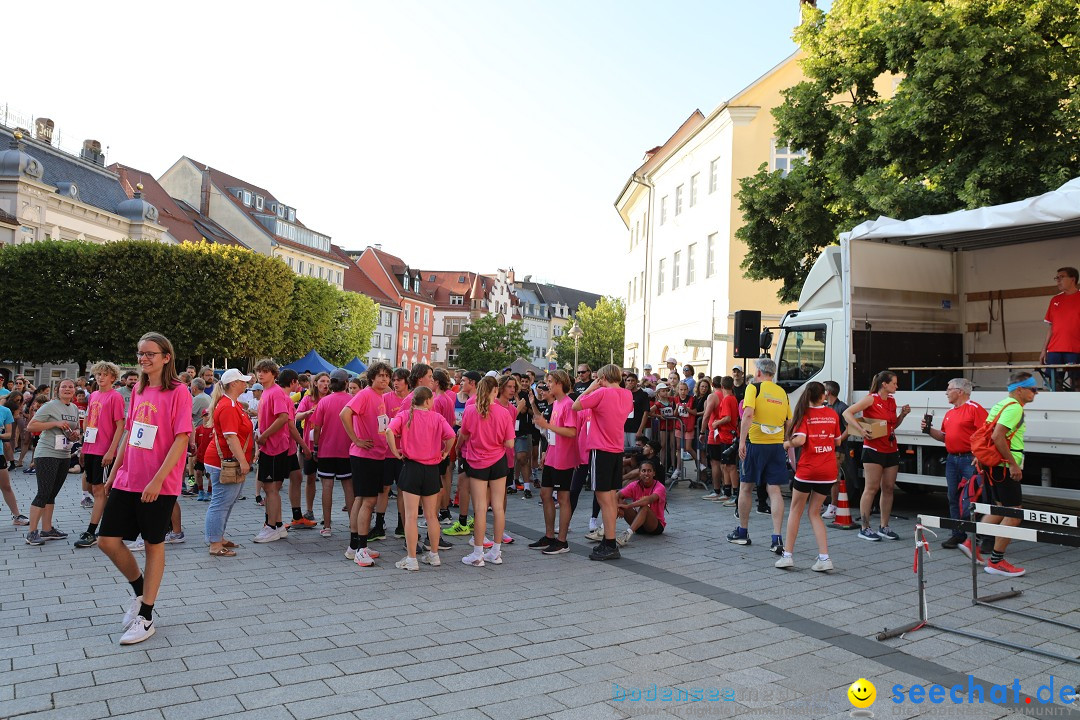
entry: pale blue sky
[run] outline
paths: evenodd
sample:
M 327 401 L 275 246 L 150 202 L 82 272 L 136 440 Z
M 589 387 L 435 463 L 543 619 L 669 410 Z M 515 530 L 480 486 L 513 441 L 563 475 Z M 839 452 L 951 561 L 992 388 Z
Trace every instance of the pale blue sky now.
M 694 109 L 711 110 L 796 50 L 790 36 L 798 18 L 798 0 L 655 2 L 620 0 L 322 2 L 78 4 L 63 0 L 51 4 L 47 23 L 5 81 L 0 102 L 54 120 L 70 145 L 91 136 L 109 147 L 108 162 L 122 162 L 158 176 L 183 154 L 264 187 L 297 210 L 300 220 L 347 248 L 379 243 L 415 267 L 492 271 L 512 264 L 517 272 L 595 292 L 618 293 L 626 286 L 617 270 L 626 235 L 612 203 L 646 149 L 662 143 Z

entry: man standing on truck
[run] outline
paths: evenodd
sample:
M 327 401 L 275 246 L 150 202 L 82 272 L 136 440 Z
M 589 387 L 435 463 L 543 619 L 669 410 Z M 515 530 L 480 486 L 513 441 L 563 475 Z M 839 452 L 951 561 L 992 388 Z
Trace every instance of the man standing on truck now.
M 965 378 L 957 378 L 949 381 L 946 391 L 947 400 L 953 407 L 944 416 L 940 429 L 929 427 L 924 419 L 921 429 L 936 440 L 945 444 L 947 452 L 945 471 L 948 491 L 949 512 L 952 519 L 970 520 L 970 513 L 966 502 L 961 508 L 960 491 L 960 482 L 976 475 L 975 460 L 971 450 L 971 435 L 987 421 L 987 410 L 970 399 L 973 384 Z M 944 549 L 954 549 L 962 545 L 969 557 L 973 551 L 972 544 L 963 530 L 954 528 L 950 537 L 941 544 Z
M 760 358 L 754 361 L 756 366 L 755 382 L 747 388 L 743 405 L 743 413 L 739 439 L 739 457 L 744 463 L 740 482 L 738 508 L 740 526 L 728 535 L 727 539 L 734 544 L 749 545 L 748 526 L 752 486 L 765 483 L 770 500 L 773 530 L 771 550 L 778 554 L 783 552 L 782 526 L 784 515 L 784 501 L 780 488 L 788 484 L 790 479 L 787 467 L 787 455 L 783 445 L 792 414 L 786 391 L 772 381 L 776 370 L 776 362 L 769 358 Z
M 997 418 L 992 434 L 992 439 L 1003 461 L 995 466 L 983 468 L 991 501 L 995 505 L 1020 509 L 1022 502 L 1022 492 L 1021 485 L 1024 448 L 1025 422 L 1023 408 L 1034 399 L 1038 391 L 1036 382 L 1031 373 L 1020 371 L 1011 374 L 1008 389 L 1009 395 L 989 410 L 989 418 Z M 992 553 L 985 569 L 986 573 L 1016 577 L 1024 575 L 1026 571 L 1009 563 L 1004 558 L 1005 551 L 1010 541 L 1008 537 L 996 537 Z M 1022 523 L 1020 518 L 989 515 L 983 518 L 983 522 L 1014 527 Z
M 1075 267 L 1063 267 L 1058 269 L 1055 279 L 1060 292 L 1052 298 L 1044 319 L 1048 326 L 1046 341 L 1040 357 L 1040 364 L 1059 365 L 1080 365 L 1080 293 L 1078 293 L 1078 281 L 1080 274 Z M 1076 391 L 1080 380 L 1080 367 L 1068 369 L 1071 390 Z

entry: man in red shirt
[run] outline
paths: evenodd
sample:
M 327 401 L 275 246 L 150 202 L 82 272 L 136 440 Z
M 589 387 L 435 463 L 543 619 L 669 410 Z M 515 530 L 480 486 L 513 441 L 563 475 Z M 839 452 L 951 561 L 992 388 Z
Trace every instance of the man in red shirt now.
M 964 377 L 950 380 L 946 392 L 947 400 L 954 407 L 944 415 L 940 429 L 929 427 L 928 434 L 934 439 L 945 443 L 947 452 L 946 471 L 950 517 L 954 519 L 970 520 L 968 506 L 960 507 L 961 503 L 959 486 L 962 480 L 973 477 L 976 473 L 974 456 L 971 451 L 971 436 L 987 419 L 987 410 L 970 399 L 973 384 Z M 963 530 L 954 529 L 950 538 L 941 544 L 944 549 L 954 549 L 959 547 L 970 557 L 972 551 L 977 552 Z M 922 431 L 927 432 L 925 420 Z
M 733 377 L 713 377 L 713 386 L 720 389 L 711 394 L 704 409 L 708 454 L 710 461 L 714 492 L 703 499 L 723 502 L 730 507 L 736 504 L 733 492 L 738 488 L 737 456 L 732 450 L 739 422 L 738 402 L 734 395 Z
M 1068 364 L 1073 365 L 1080 365 L 1080 295 L 1077 291 L 1080 274 L 1076 268 L 1070 267 L 1058 268 L 1055 278 L 1058 287 L 1061 292 L 1052 298 L 1044 319 L 1048 326 L 1046 341 L 1040 357 L 1040 363 L 1052 365 Z M 1068 372 L 1072 389 L 1077 391 L 1080 380 L 1080 368 L 1069 368 Z

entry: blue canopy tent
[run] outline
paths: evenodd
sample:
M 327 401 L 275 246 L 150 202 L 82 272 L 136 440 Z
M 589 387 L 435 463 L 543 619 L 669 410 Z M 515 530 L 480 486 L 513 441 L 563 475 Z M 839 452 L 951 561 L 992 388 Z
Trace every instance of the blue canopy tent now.
M 367 371 L 367 366 L 357 357 L 355 357 L 345 365 L 344 368 L 354 375 L 359 375 Z
M 331 372 L 338 367 L 321 357 L 314 349 L 302 358 L 282 367 L 281 369 L 290 369 L 299 373 L 304 372 L 314 373 L 323 372 Z

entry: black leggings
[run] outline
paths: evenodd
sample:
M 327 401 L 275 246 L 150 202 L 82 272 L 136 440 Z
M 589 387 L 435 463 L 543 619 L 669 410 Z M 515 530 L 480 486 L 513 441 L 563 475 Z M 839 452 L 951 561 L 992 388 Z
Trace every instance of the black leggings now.
M 574 472 L 572 480 L 570 500 L 571 506 L 571 514 L 576 511 L 578 501 L 580 493 L 589 474 L 589 464 L 584 464 L 577 467 Z M 598 517 L 600 514 L 600 507 L 594 492 L 592 506 L 592 513 L 591 517 Z
M 70 463 L 69 459 L 48 457 L 39 457 L 35 459 L 38 492 L 31 504 L 35 507 L 42 508 L 54 504 L 56 498 L 63 486 L 67 476 L 67 471 Z

